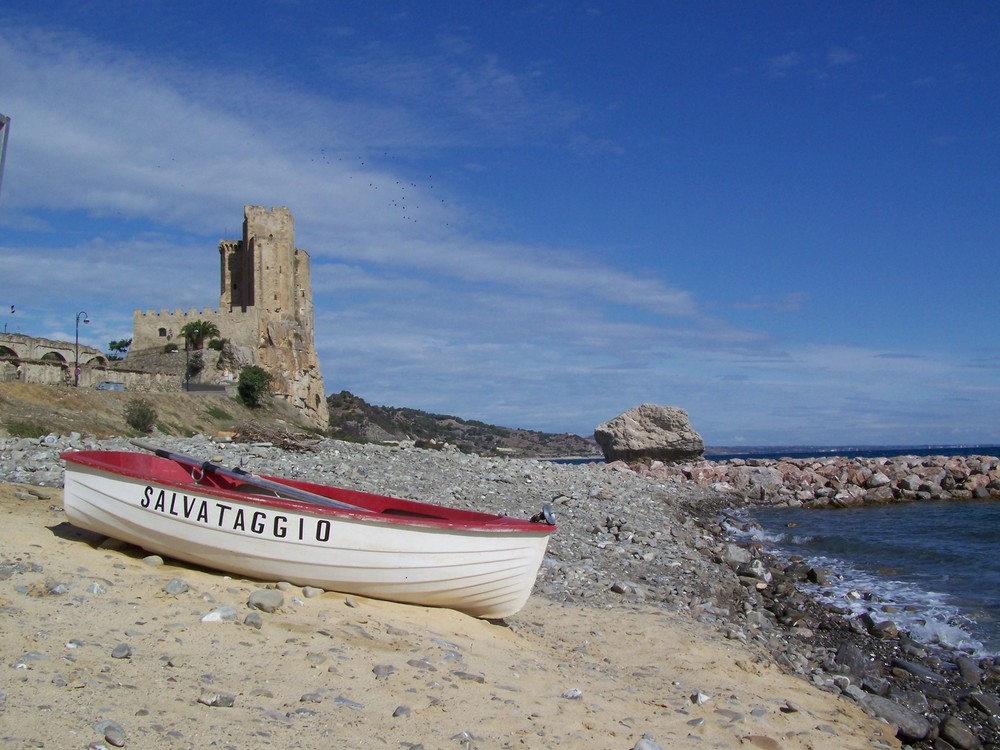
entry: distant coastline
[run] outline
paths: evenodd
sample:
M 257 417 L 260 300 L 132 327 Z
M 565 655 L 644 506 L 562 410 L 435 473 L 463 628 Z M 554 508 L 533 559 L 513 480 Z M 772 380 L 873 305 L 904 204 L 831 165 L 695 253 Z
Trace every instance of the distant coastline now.
M 913 455 L 917 457 L 936 456 L 968 456 L 979 455 L 1000 457 L 1000 445 L 974 445 L 857 446 L 762 446 L 744 447 L 706 446 L 704 456 L 705 461 L 722 462 L 738 459 L 762 459 L 777 460 L 783 458 L 801 459 L 806 458 L 860 458 L 893 457 Z M 598 454 L 586 456 L 567 456 L 538 459 L 556 463 L 577 464 L 605 461 L 604 457 Z
M 756 446 L 744 447 L 710 446 L 705 449 L 705 459 L 712 461 L 723 461 L 739 458 L 757 458 L 778 459 L 782 458 L 843 457 L 848 458 L 861 457 L 865 458 L 902 456 L 906 455 L 923 456 L 939 455 L 944 456 L 962 456 L 977 455 L 1000 456 L 1000 446 L 976 444 L 936 445 L 881 446 Z

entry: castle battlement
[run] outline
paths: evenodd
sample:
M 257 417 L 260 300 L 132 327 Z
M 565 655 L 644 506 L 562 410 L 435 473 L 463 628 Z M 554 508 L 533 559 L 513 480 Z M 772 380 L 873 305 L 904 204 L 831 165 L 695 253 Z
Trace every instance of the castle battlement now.
M 157 318 L 166 317 L 193 317 L 196 319 L 200 316 L 208 316 L 213 317 L 218 315 L 218 310 L 211 308 L 206 308 L 199 310 L 196 308 L 191 308 L 186 311 L 179 309 L 170 310 L 165 308 L 160 310 L 134 311 L 134 317 L 144 318 L 151 317 Z

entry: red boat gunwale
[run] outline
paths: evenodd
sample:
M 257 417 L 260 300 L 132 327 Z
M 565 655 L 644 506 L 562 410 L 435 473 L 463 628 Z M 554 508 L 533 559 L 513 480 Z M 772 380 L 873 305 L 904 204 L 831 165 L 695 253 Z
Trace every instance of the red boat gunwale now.
M 470 532 L 552 534 L 557 526 L 481 512 L 459 509 L 298 480 L 262 475 L 265 479 L 351 505 L 359 506 L 360 510 L 342 509 L 304 501 L 261 494 L 259 487 L 242 489 L 240 483 L 225 475 L 207 471 L 197 480 L 193 477 L 194 468 L 160 456 L 121 451 L 69 451 L 61 454 L 63 461 L 107 473 L 136 479 L 142 482 L 184 492 L 226 498 L 238 502 L 311 514 L 395 525 L 459 529 Z

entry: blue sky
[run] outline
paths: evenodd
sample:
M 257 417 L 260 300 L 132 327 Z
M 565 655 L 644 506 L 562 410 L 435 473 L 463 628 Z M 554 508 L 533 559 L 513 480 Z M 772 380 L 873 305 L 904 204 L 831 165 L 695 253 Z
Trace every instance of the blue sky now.
M 217 240 L 239 236 L 244 204 L 290 207 L 298 244 L 311 255 L 318 345 L 327 392 L 349 390 L 375 404 L 407 406 L 515 427 L 582 434 L 640 402 L 680 406 L 709 445 L 1000 443 L 1000 296 L 995 292 L 1000 208 L 1000 5 L 992 2 L 405 3 L 381 2 L 6 2 L 0 32 L 0 112 L 11 117 L 6 169 L 0 194 L 0 315 L 5 330 L 72 341 L 76 312 L 89 312 L 80 340 L 97 347 L 131 335 L 132 310 L 217 306 Z

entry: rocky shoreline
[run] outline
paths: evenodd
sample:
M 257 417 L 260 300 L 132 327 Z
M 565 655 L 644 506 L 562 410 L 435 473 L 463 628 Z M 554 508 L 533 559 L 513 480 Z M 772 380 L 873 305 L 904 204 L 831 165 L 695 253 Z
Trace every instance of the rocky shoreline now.
M 945 493 L 952 497 L 995 495 L 1000 463 L 995 459 L 879 459 L 869 466 L 846 460 L 707 462 L 678 466 L 606 464 L 563 465 L 534 460 L 481 458 L 450 450 L 436 451 L 321 441 L 300 452 L 267 444 L 219 443 L 203 437 L 157 439 L 163 447 L 254 472 L 280 475 L 522 517 L 530 516 L 548 502 L 554 506 L 559 524 L 536 582 L 535 595 L 554 602 L 610 610 L 656 608 L 684 616 L 758 652 L 824 691 L 841 695 L 895 727 L 902 743 L 921 748 L 1000 747 L 1000 670 L 994 661 L 916 644 L 875 612 L 855 619 L 809 598 L 796 585 L 823 574 L 799 563 L 783 564 L 755 546 L 735 542 L 733 510 L 752 502 L 795 504 L 848 504 L 906 499 Z M 62 486 L 61 451 L 75 449 L 133 450 L 127 439 L 96 440 L 75 436 L 0 440 L 0 481 L 55 488 Z
M 940 501 L 1000 498 L 1000 458 L 988 456 L 907 456 L 864 458 L 833 457 L 820 458 L 738 459 L 667 464 L 655 461 L 635 467 L 640 473 L 653 479 L 689 481 L 724 492 L 738 494 L 748 501 L 758 504 L 815 507 L 844 507 L 914 501 Z

